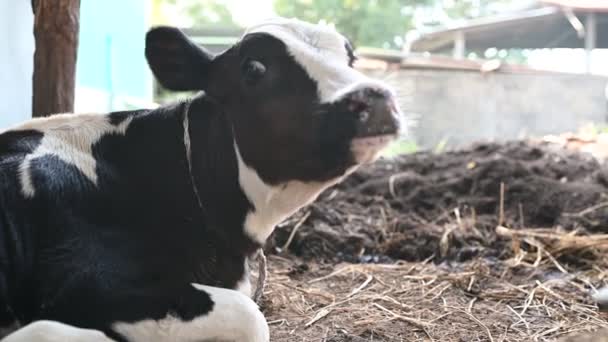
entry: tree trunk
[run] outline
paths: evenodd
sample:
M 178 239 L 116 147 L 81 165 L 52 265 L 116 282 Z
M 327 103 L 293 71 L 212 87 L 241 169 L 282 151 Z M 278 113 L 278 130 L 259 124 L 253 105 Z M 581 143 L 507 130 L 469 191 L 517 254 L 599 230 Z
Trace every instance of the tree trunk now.
M 80 0 L 31 0 L 34 13 L 34 31 L 35 43 L 33 85 L 33 117 L 46 116 L 57 113 L 73 112 L 74 108 L 74 100 L 79 24 Z

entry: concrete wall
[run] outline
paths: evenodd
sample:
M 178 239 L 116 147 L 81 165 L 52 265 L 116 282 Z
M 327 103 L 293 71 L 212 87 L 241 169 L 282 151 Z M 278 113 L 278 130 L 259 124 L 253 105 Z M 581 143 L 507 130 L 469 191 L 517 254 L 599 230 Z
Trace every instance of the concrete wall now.
M 14 125 L 23 120 L 28 119 L 31 115 L 33 62 L 32 58 L 34 50 L 33 23 L 33 16 L 30 1 L 0 0 L 0 124 L 0 130 L 9 126 Z
M 589 123 L 606 123 L 608 114 L 605 92 L 608 78 L 584 75 L 539 73 L 490 73 L 484 75 L 478 72 L 446 70 L 401 69 L 387 73 L 373 72 L 376 76 L 383 78 L 397 89 L 404 111 L 416 113 L 417 117 L 417 126 L 412 131 L 417 144 L 424 148 L 433 148 L 445 140 L 448 148 L 459 146 L 480 140 L 492 140 L 497 141 L 525 137 L 574 131 Z

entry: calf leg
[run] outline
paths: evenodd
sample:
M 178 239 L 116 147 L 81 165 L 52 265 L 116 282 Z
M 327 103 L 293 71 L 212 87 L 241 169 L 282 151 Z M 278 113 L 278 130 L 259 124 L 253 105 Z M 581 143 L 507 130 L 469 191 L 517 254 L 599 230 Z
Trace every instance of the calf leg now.
M 188 304 L 183 306 L 186 313 L 178 311 L 160 320 L 144 320 L 131 323 L 118 322 L 114 324 L 112 329 L 130 341 L 211 341 L 252 342 L 269 342 L 269 330 L 266 320 L 253 300 L 237 291 L 233 290 L 196 284 L 192 284 L 195 290 L 193 295 L 203 296 L 211 299 L 212 305 L 201 313 L 196 315 L 191 315 L 192 308 L 187 308 Z M 197 302 L 194 297 L 192 302 Z
M 103 332 L 95 330 L 79 328 L 54 321 L 41 320 L 33 322 L 26 326 L 17 330 L 4 338 L 0 342 L 29 342 L 31 341 L 42 342 L 113 342 Z

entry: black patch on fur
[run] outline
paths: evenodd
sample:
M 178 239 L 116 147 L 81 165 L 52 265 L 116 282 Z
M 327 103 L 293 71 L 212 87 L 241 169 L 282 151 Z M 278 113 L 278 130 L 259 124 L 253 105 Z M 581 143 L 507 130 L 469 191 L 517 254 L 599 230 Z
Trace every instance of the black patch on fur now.
M 31 210 L 31 203 L 22 197 L 21 190 L 21 184 L 19 178 L 19 167 L 25 156 L 34 151 L 39 145 L 44 133 L 34 130 L 17 130 L 0 133 L 0 326 L 6 328 L 18 321 L 28 321 L 36 305 L 35 299 L 31 297 L 33 287 L 31 276 L 34 268 L 35 248 L 35 231 L 32 225 L 36 212 Z
M 43 137 L 43 133 L 36 130 L 18 130 L 14 131 L 7 131 L 1 134 L 0 135 L 0 163 L 4 163 L 8 161 L 9 158 L 19 158 L 35 150 L 40 143 Z
M 354 48 L 350 40 L 347 39 L 345 43 L 345 48 L 346 48 L 349 60 L 349 62 L 348 63 L 351 68 L 357 59 L 356 55 L 354 53 Z

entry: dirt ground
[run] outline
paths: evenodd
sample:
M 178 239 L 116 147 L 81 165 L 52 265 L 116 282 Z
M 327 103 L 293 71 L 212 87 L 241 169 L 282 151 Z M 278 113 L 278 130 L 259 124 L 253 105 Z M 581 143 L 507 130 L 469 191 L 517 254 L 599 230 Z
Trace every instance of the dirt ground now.
M 263 308 L 271 327 L 272 341 L 554 341 L 576 334 L 594 332 L 598 336 L 608 336 L 608 316 L 600 313 L 590 297 L 597 287 L 608 284 L 608 166 L 589 155 L 568 151 L 556 145 L 520 141 L 501 144 L 478 144 L 465 149 L 440 154 L 418 153 L 378 162 L 362 169 L 341 184 L 325 192 L 316 203 L 304 209 L 278 228 L 267 247 L 270 274 L 264 297 Z M 584 341 L 582 337 L 571 337 L 573 341 Z

